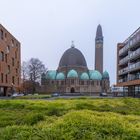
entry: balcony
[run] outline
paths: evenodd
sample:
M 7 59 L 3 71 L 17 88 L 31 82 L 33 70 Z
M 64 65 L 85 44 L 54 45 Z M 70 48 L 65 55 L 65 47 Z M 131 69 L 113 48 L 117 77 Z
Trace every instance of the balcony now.
M 127 79 L 125 77 L 124 79 L 120 79 L 118 82 L 120 83 L 125 82 L 127 82 Z
M 123 48 L 119 50 L 119 56 L 123 55 L 123 54 L 127 53 L 127 52 L 129 48 L 129 43 L 127 43 Z
M 121 83 L 124 82 L 124 79 L 121 79 L 117 82 Z
M 129 80 L 132 81 L 132 80 L 136 80 L 140 79 L 140 73 L 138 73 L 134 75 L 131 75 Z
M 140 42 L 140 33 L 139 33 L 133 37 L 130 42 L 130 48 L 136 47 Z
M 119 61 L 119 65 L 122 65 L 127 63 L 129 59 L 129 56 L 126 56 L 126 57 L 122 59 Z
M 129 66 L 129 71 L 132 71 L 140 69 L 140 62 L 136 62 L 138 63 L 132 64 Z
M 135 51 L 131 53 L 130 52 L 129 58 L 130 56 L 130 60 L 134 59 L 138 57 L 140 57 L 140 48 Z
M 128 69 L 130 68 L 127 67 L 123 69 L 122 68 L 119 72 L 119 76 L 120 75 L 128 73 Z

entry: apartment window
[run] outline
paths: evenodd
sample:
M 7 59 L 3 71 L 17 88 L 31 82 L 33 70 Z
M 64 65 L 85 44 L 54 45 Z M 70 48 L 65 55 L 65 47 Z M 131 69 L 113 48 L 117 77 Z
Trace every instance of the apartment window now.
M 18 69 L 16 69 L 16 76 L 18 73 Z
M 6 83 L 8 83 L 8 77 L 6 73 L 5 78 Z
M 7 64 L 7 54 L 5 54 L 5 61 Z
M 8 74 L 10 74 L 10 65 L 8 65 Z
M 16 77 L 12 76 L 12 83 L 15 84 L 15 78 Z
M 6 49 L 6 52 L 9 53 L 10 51 L 10 46 L 8 45 Z
M 4 35 L 4 34 L 3 30 L 0 30 L 0 37 L 3 41 Z
M 12 58 L 12 66 L 14 66 L 14 58 Z
M 14 47 L 14 40 L 12 38 L 11 43 L 12 47 Z
M 4 61 L 4 53 L 5 52 L 1 51 L 1 56 L 0 57 L 1 61 Z
M 1 83 L 3 83 L 3 73 L 1 73 Z

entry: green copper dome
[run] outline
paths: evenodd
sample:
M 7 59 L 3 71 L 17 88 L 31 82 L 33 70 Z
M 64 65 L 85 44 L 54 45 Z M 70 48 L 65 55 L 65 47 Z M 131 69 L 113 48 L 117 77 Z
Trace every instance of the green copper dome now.
M 100 72 L 96 70 L 94 70 L 91 74 L 90 79 L 93 80 L 102 80 L 102 76 Z
M 106 71 L 104 71 L 103 75 L 103 79 L 109 79 L 109 73 Z
M 72 69 L 72 70 L 69 71 L 67 75 L 67 78 L 78 78 L 78 74 L 77 71 Z
M 91 77 L 91 76 L 94 71 L 95 70 L 89 70 L 89 77 Z
M 64 80 L 65 78 L 65 77 L 64 73 L 61 72 L 57 74 L 56 79 L 57 80 Z
M 46 77 L 47 79 L 51 80 L 55 80 L 57 72 L 55 70 L 51 70 L 47 72 Z
M 81 74 L 80 79 L 83 80 L 89 80 L 89 75 L 85 72 Z

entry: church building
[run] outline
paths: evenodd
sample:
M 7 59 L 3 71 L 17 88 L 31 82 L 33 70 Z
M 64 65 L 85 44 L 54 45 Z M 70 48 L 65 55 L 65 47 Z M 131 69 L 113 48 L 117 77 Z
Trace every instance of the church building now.
M 81 51 L 76 48 L 72 42 L 71 48 L 65 51 L 60 60 L 57 70 L 48 70 L 47 73 L 42 75 L 42 81 L 41 79 L 42 88 L 43 92 L 54 93 L 52 92 L 57 92 L 63 94 L 70 94 L 68 93 L 75 94 L 75 95 L 79 93 L 82 94 L 92 95 L 93 94 L 99 94 L 102 92 L 108 92 L 109 90 L 110 84 L 109 73 L 106 71 L 103 72 L 103 40 L 102 29 L 101 25 L 98 25 L 96 34 L 95 43 L 95 70 L 90 70 L 87 66 L 87 64 L 84 56 Z

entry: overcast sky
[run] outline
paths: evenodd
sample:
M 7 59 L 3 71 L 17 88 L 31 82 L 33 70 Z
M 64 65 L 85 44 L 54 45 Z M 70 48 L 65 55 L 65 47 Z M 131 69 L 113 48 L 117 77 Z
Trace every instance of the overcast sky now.
M 95 45 L 95 36 L 97 25 L 100 23 L 102 26 L 104 38 L 104 70 L 107 70 L 110 74 L 111 80 L 111 84 L 114 84 L 116 81 L 116 46 L 118 42 L 122 42 L 137 29 L 140 25 L 140 0 L 0 0 L 0 23 L 8 29 L 21 43 L 21 48 L 22 60 L 26 61 L 32 57 L 38 58 L 46 65 L 48 69 L 57 69 L 60 59 L 65 50 L 67 50 L 71 45 L 71 41 L 74 40 L 76 46 L 84 55 L 88 65 L 88 69 L 94 69 Z

